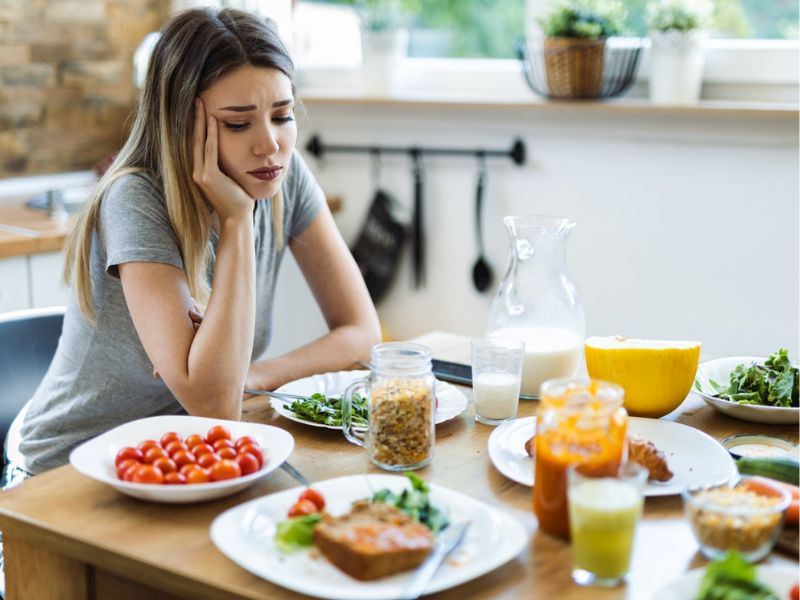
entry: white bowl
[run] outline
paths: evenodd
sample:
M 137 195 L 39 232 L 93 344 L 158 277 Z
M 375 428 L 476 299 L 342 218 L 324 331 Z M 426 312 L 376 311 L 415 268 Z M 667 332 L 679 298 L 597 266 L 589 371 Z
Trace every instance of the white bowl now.
M 697 394 L 708 404 L 726 415 L 747 421 L 769 424 L 792 424 L 797 425 L 800 420 L 800 407 L 780 407 L 739 404 L 713 395 L 713 389 L 708 386 L 708 380 L 713 380 L 719 384 L 727 386 L 730 381 L 730 375 L 738 364 L 744 364 L 748 366 L 754 362 L 763 365 L 767 357 L 738 356 L 717 359 L 705 362 L 699 365 L 694 387 L 692 391 Z
M 190 416 L 156 416 L 133 421 L 117 427 L 78 446 L 70 453 L 70 464 L 81 473 L 109 485 L 123 494 L 149 501 L 168 503 L 191 503 L 221 498 L 243 490 L 277 468 L 288 458 L 294 447 L 294 440 L 291 434 L 280 428 L 261 424 Z M 158 439 L 167 432 L 174 431 L 185 437 L 193 433 L 204 435 L 213 425 L 225 425 L 234 439 L 246 435 L 251 436 L 258 441 L 264 455 L 264 464 L 257 472 L 234 479 L 200 484 L 172 485 L 146 484 L 122 481 L 117 476 L 114 460 L 118 451 L 125 446 L 134 446 L 147 439 Z

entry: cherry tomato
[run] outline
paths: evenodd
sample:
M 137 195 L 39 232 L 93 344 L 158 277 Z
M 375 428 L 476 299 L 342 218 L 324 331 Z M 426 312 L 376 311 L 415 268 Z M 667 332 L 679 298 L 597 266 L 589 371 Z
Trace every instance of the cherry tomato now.
M 153 463 L 153 466 L 157 468 L 165 475 L 176 472 L 177 470 L 177 465 L 171 458 L 157 458 Z
M 188 476 L 189 472 L 198 469 L 203 469 L 198 464 L 194 463 L 188 463 L 180 467 L 179 472 L 185 476 Z
M 139 461 L 132 459 L 124 459 L 117 467 L 117 474 L 119 479 L 123 479 L 124 474 L 130 467 L 140 465 Z
M 139 449 L 131 447 L 124 447 L 117 452 L 115 459 L 115 466 L 118 467 L 122 462 L 126 460 L 131 459 L 141 462 L 144 460 L 144 455 Z
M 242 445 L 248 444 L 253 446 L 257 448 L 259 447 L 259 443 L 253 437 L 249 436 L 242 436 L 235 441 L 235 446 L 238 450 Z
M 172 455 L 172 459 L 179 468 L 181 468 L 186 465 L 193 464 L 197 461 L 195 457 L 191 452 L 181 450 Z
M 187 484 L 187 478 L 183 474 L 176 472 L 172 472 L 164 475 L 164 484 Z
M 164 475 L 159 469 L 151 465 L 139 465 L 136 469 L 132 476 L 132 481 L 137 483 L 160 484 L 164 483 Z
M 195 457 L 198 458 L 202 455 L 208 453 L 213 453 L 214 451 L 213 447 L 206 443 L 202 443 L 193 447 L 191 450 Z
M 322 511 L 325 506 L 325 501 L 323 496 L 317 491 L 311 488 L 309 488 L 302 492 L 299 497 L 299 500 L 310 500 L 316 507 L 318 511 Z
M 227 459 L 231 460 L 236 458 L 237 454 L 236 449 L 228 447 L 224 447 L 219 449 L 217 453 L 221 459 Z
M 244 444 L 238 449 L 239 453 L 249 453 L 253 455 L 257 460 L 259 464 L 259 469 L 263 464 L 263 456 L 261 450 L 257 447 L 248 444 Z
M 192 434 L 185 439 L 184 442 L 190 449 L 199 444 L 204 443 L 204 439 L 200 435 L 196 434 Z
M 233 460 L 222 459 L 211 466 L 210 471 L 210 476 L 212 481 L 217 481 L 237 478 L 241 476 L 242 472 L 237 462 Z
M 136 464 L 131 466 L 123 473 L 122 478 L 125 481 L 129 482 L 133 481 L 133 476 L 138 469 L 141 463 Z
M 289 517 L 293 517 L 312 514 L 318 512 L 316 505 L 310 500 L 303 499 L 297 501 L 290 509 L 287 516 Z
M 241 470 L 242 475 L 248 475 L 257 471 L 258 471 L 259 467 L 258 459 L 250 453 L 239 453 L 235 459 Z
M 234 444 L 231 440 L 227 439 L 219 439 L 213 443 L 213 447 L 215 451 L 219 451 L 223 448 L 235 448 Z
M 221 439 L 225 439 L 230 440 L 231 436 L 229 430 L 223 426 L 219 425 L 209 428 L 209 430 L 206 436 L 206 442 L 212 445 L 217 441 Z
M 156 459 L 161 458 L 169 458 L 169 456 L 165 450 L 159 446 L 148 448 L 145 454 L 144 462 L 148 464 L 152 464 Z
M 200 456 L 197 461 L 200 466 L 207 469 L 220 460 L 220 456 L 213 452 L 211 453 L 207 453 Z
M 158 443 L 154 440 L 145 440 L 138 444 L 137 447 L 144 455 L 151 447 L 160 447 Z
M 206 483 L 210 481 L 210 475 L 208 471 L 202 468 L 198 468 L 192 470 L 186 474 L 187 484 L 193 484 Z
M 169 456 L 172 457 L 176 452 L 181 450 L 188 451 L 188 447 L 182 442 L 175 440 L 170 442 L 166 445 L 164 447 Z
M 182 438 L 179 433 L 173 432 L 168 432 L 163 435 L 160 439 L 160 443 L 162 447 L 166 448 L 168 444 L 174 441 L 182 442 Z

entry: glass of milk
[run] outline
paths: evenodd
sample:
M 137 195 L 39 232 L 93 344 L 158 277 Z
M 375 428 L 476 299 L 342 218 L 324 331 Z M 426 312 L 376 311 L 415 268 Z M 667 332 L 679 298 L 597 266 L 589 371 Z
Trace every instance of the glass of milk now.
M 643 490 L 648 474 L 647 470 L 634 463 L 626 463 L 615 473 L 589 471 L 586 466 L 573 466 L 568 471 L 568 501 L 573 560 L 572 579 L 579 585 L 591 585 L 601 587 L 614 587 L 626 581 L 630 566 L 636 527 L 641 517 L 643 506 Z
M 525 345 L 521 340 L 492 337 L 471 340 L 473 395 L 476 421 L 489 425 L 497 425 L 506 420 L 515 418 L 517 414 L 521 381 L 522 368 Z

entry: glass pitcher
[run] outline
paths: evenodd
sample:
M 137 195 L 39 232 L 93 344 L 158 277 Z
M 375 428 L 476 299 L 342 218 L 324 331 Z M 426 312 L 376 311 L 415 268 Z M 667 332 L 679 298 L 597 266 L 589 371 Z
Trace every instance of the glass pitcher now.
M 486 331 L 487 337 L 517 338 L 525 343 L 521 389 L 521 393 L 538 397 L 541 384 L 548 379 L 574 376 L 581 364 L 585 334 L 585 319 L 583 307 L 574 284 L 566 268 L 566 247 L 570 234 L 576 223 L 566 218 L 539 216 L 508 216 L 503 219 L 510 238 L 510 256 L 507 270 L 490 305 Z
M 349 441 L 367 448 L 371 462 L 381 468 L 394 471 L 414 469 L 427 465 L 433 458 L 435 435 L 435 380 L 431 367 L 431 351 L 425 346 L 411 343 L 389 342 L 374 346 L 371 353 L 372 371 L 367 378 L 354 381 L 346 390 L 342 397 L 342 426 L 344 434 Z M 352 424 L 353 406 L 353 395 L 361 389 L 367 399 L 368 415 L 368 427 L 366 431 L 355 429 Z

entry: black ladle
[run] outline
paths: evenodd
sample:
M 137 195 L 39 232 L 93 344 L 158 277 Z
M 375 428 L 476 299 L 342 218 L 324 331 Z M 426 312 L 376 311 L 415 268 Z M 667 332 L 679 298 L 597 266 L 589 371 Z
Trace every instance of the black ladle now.
M 477 180 L 475 214 L 476 231 L 478 251 L 478 258 L 473 267 L 472 273 L 473 283 L 478 292 L 485 292 L 491 285 L 493 278 L 493 274 L 490 266 L 485 257 L 482 232 L 482 213 L 483 197 L 485 188 L 486 172 L 485 160 L 483 156 L 479 155 L 480 162 Z

